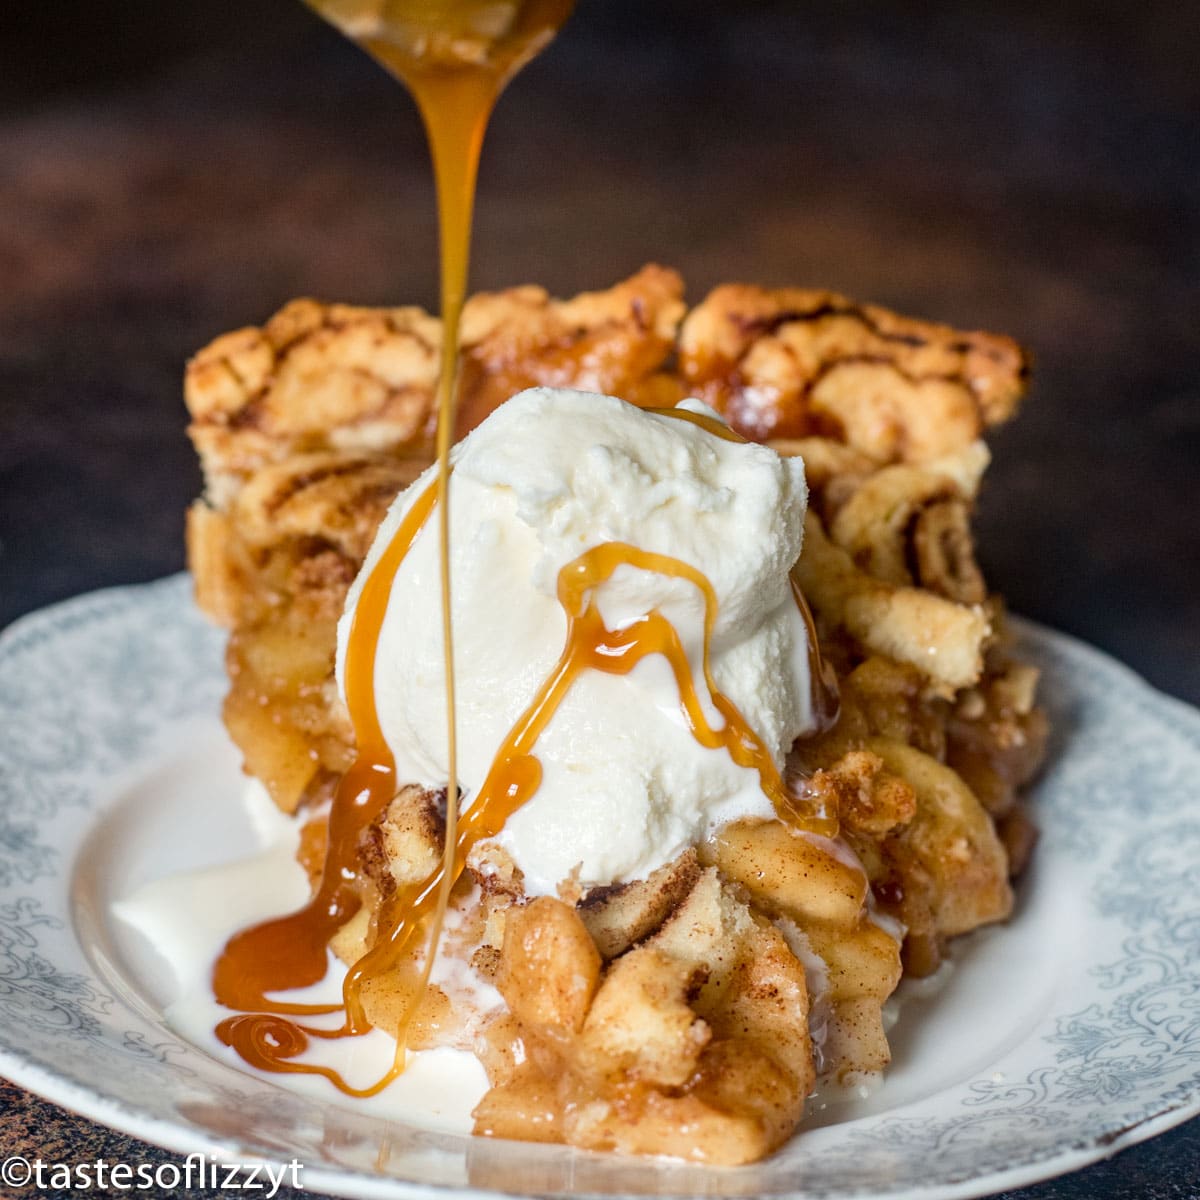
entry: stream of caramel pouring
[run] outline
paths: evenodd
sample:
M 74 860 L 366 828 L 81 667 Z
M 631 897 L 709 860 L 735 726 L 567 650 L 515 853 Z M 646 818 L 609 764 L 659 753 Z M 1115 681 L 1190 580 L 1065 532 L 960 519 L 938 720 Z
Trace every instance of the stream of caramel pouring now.
M 437 470 L 435 488 L 414 507 L 422 511 L 390 573 L 376 572 L 383 586 L 366 587 L 353 623 L 347 660 L 347 701 L 356 735 L 357 759 L 339 787 L 331 816 L 330 855 L 346 864 L 358 833 L 382 812 L 395 793 L 395 762 L 378 725 L 373 694 L 375 647 L 395 570 L 433 505 L 437 505 L 448 745 L 445 858 L 434 911 L 426 934 L 428 949 L 415 997 L 423 991 L 434 960 L 452 884 L 458 813 L 456 712 L 449 548 L 449 453 L 453 435 L 461 317 L 466 295 L 476 180 L 483 139 L 492 110 L 506 83 L 550 42 L 572 10 L 575 0 L 306 0 L 316 10 L 406 84 L 424 120 L 434 170 L 439 218 L 442 352 L 437 401 Z M 310 905 L 291 917 L 242 932 L 229 942 L 213 974 L 216 999 L 241 1013 L 220 1023 L 216 1032 L 251 1064 L 272 1070 L 311 1071 L 326 1075 L 344 1091 L 359 1094 L 332 1072 L 287 1061 L 304 1048 L 306 1036 L 348 1036 L 366 1031 L 354 972 L 346 979 L 346 1024 L 335 1033 L 293 1025 L 285 1016 L 316 1012 L 312 1006 L 267 1002 L 266 992 L 307 985 L 323 977 L 328 936 L 359 907 L 344 870 L 334 873 L 327 864 L 322 883 Z M 406 1030 L 400 1029 L 393 1071 L 365 1094 L 382 1090 L 403 1068 Z
M 330 811 L 327 855 L 321 880 L 309 904 L 295 913 L 244 930 L 229 941 L 213 972 L 214 995 L 236 1013 L 216 1026 L 219 1037 L 260 1070 L 321 1074 L 346 1094 L 368 1097 L 384 1089 L 404 1068 L 408 1026 L 427 987 L 451 893 L 476 842 L 497 835 L 513 812 L 534 794 L 542 776 L 535 743 L 576 678 L 586 669 L 624 675 L 649 654 L 663 655 L 674 673 L 684 719 L 699 744 L 725 750 L 737 764 L 754 769 L 782 820 L 809 831 L 833 836 L 837 821 L 809 810 L 787 789 L 765 745 L 713 682 L 707 660 L 717 605 L 712 586 L 698 570 L 677 559 L 617 543 L 599 544 L 562 569 L 558 596 L 568 620 L 568 636 L 558 663 L 507 737 L 459 827 L 449 553 L 449 450 L 453 435 L 459 323 L 465 299 L 476 174 L 486 124 L 503 85 L 549 41 L 570 12 L 574 0 L 530 0 L 524 3 L 309 0 L 314 6 L 403 80 L 417 102 L 426 126 L 436 178 L 441 238 L 442 362 L 438 394 L 437 471 L 367 575 L 352 620 L 344 667 L 345 696 L 356 738 L 356 760 L 340 783 Z M 362 833 L 383 813 L 397 792 L 396 763 L 381 729 L 375 701 L 376 651 L 394 580 L 409 549 L 437 510 L 448 740 L 448 773 L 445 844 L 441 864 L 420 884 L 398 889 L 381 905 L 374 944 L 346 973 L 342 1005 L 312 1005 L 271 999 L 269 994 L 312 985 L 326 975 L 329 939 L 360 907 L 355 853 Z M 713 730 L 705 716 L 691 668 L 674 627 L 656 611 L 621 631 L 604 627 L 593 593 L 621 565 L 686 579 L 702 593 L 705 615 L 703 674 L 710 698 L 725 723 Z M 331 1068 L 295 1061 L 313 1038 L 355 1037 L 371 1029 L 360 998 L 364 983 L 387 973 L 402 996 L 403 1023 L 397 1029 L 393 1067 L 369 1088 L 353 1088 Z M 797 588 L 794 595 L 808 625 L 814 712 L 828 714 L 828 696 L 811 616 Z M 713 417 L 675 408 L 659 414 L 695 424 L 726 440 L 745 440 Z M 340 1013 L 344 1019 L 338 1028 L 296 1023 L 291 1019 Z M 418 968 L 413 953 L 424 945 L 424 960 Z

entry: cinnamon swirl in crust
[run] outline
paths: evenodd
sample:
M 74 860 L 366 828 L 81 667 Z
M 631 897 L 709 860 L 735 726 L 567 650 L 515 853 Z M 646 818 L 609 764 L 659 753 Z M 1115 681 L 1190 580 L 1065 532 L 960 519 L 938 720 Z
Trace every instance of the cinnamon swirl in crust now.
M 258 468 L 298 455 L 322 451 L 379 453 L 428 461 L 431 451 L 441 339 L 441 322 L 417 307 L 367 308 L 302 299 L 290 302 L 261 328 L 245 328 L 219 337 L 190 360 L 185 377 L 185 397 L 192 420 L 188 431 L 202 461 L 209 503 L 221 509 Z M 683 314 L 682 281 L 675 272 L 652 265 L 610 289 L 559 301 L 537 286 L 472 296 L 463 314 L 459 436 L 465 433 L 514 392 L 533 385 L 572 386 L 654 403 L 677 386 L 659 373 L 673 349 L 677 325 Z
M 974 441 L 986 428 L 1012 417 L 1024 391 L 1028 369 L 1027 356 L 1012 339 L 903 317 L 876 306 L 858 304 L 837 293 L 789 288 L 771 290 L 744 284 L 717 287 L 684 321 L 679 338 L 679 370 L 687 391 L 714 406 L 738 432 L 757 440 L 827 434 L 881 462 L 899 460 L 918 462 L 957 451 Z

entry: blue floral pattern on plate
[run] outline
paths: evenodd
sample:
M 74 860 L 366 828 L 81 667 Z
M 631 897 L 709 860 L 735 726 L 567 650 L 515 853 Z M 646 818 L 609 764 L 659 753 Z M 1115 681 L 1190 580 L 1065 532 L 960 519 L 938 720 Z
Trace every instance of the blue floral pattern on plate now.
M 1121 665 L 1064 636 L 1020 621 L 1021 650 L 1043 669 L 1042 697 L 1054 720 L 1057 744 L 1034 801 L 1043 835 L 1024 910 L 994 938 L 1062 941 L 1060 977 L 1047 979 L 1004 1045 L 897 1106 L 806 1132 L 764 1164 L 732 1171 L 584 1154 L 557 1147 L 514 1145 L 429 1132 L 286 1091 L 272 1081 L 246 1074 L 175 1037 L 147 997 L 115 983 L 73 906 L 76 867 L 87 839 L 109 819 L 131 784 L 172 761 L 202 726 L 211 737 L 224 685 L 220 636 L 195 613 L 186 578 L 84 596 L 24 619 L 0 636 L 0 1072 L 62 1104 L 180 1152 L 201 1151 L 234 1160 L 300 1158 L 307 1186 L 349 1195 L 427 1195 L 430 1186 L 452 1186 L 473 1197 L 513 1191 L 561 1194 L 888 1196 L 973 1196 L 1069 1170 L 1200 1112 L 1200 714 L 1153 691 Z

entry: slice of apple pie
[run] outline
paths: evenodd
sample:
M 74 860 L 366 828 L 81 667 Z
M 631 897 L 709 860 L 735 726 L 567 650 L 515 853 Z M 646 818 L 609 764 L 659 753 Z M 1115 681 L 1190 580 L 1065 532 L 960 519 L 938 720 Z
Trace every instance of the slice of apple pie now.
M 1012 877 L 1024 867 L 1036 838 L 1019 796 L 1043 757 L 1047 723 L 1035 703 L 1036 671 L 1008 654 L 1002 607 L 975 562 L 969 519 L 989 454 L 980 435 L 1014 413 L 1025 386 L 1026 358 L 1011 340 L 910 320 L 827 293 L 722 286 L 686 315 L 676 273 L 650 266 L 610 290 L 556 302 L 534 287 L 472 298 L 464 318 L 463 429 L 476 426 L 516 391 L 537 384 L 605 392 L 661 412 L 685 396 L 699 396 L 741 434 L 803 461 L 808 491 L 803 529 L 778 530 L 779 546 L 804 546 L 791 577 L 812 606 L 821 659 L 841 694 L 838 717 L 783 748 L 778 769 L 802 809 L 825 815 L 819 827 L 757 810 L 732 814 L 638 877 L 597 878 L 581 865 L 538 887 L 502 835 L 467 843 L 441 955 L 414 1014 L 408 1009 L 417 957 L 365 978 L 360 1003 L 374 1027 L 405 1030 L 409 1049 L 451 1045 L 479 1054 L 492 1085 L 474 1113 L 477 1133 L 727 1164 L 769 1154 L 797 1128 L 816 1078 L 880 1072 L 890 1059 L 881 1008 L 904 972 L 920 976 L 936 970 L 950 938 L 1010 914 Z M 416 309 L 368 310 L 296 300 L 263 327 L 222 336 L 189 364 L 186 394 L 208 491 L 188 513 L 189 555 L 201 607 L 230 630 L 225 721 L 250 773 L 303 825 L 300 859 L 317 886 L 326 861 L 330 800 L 355 755 L 354 733 L 335 676 L 338 621 L 388 508 L 428 463 L 439 322 Z M 329 943 L 352 966 L 382 943 L 394 898 L 432 876 L 445 838 L 445 790 L 412 781 L 363 832 L 353 850 L 358 905 Z M 679 424 L 714 422 L 692 407 Z

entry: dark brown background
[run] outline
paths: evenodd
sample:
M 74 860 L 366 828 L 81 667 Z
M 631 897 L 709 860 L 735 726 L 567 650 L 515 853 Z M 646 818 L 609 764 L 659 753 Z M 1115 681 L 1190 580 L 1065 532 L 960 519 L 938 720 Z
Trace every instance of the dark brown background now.
M 1037 353 L 1036 389 L 1021 420 L 998 436 L 981 515 L 983 563 L 1017 610 L 1100 644 L 1173 694 L 1200 703 L 1200 74 L 1196 6 L 1185 3 L 705 3 L 586 0 L 558 43 L 511 88 L 495 119 L 482 174 L 473 283 L 482 288 L 535 280 L 562 294 L 606 285 L 651 258 L 682 268 L 694 300 L 721 279 L 828 286 L 926 316 L 1014 333 Z M 184 358 L 221 330 L 260 320 L 297 293 L 366 303 L 434 301 L 435 225 L 421 130 L 404 94 L 293 0 L 27 3 L 9 3 L 0 51 L 0 624 L 49 601 L 98 586 L 152 578 L 182 567 L 181 512 L 199 487 L 178 390 Z M 1200 1126 L 1194 1124 L 1076 1176 L 1029 1191 L 1040 1197 L 1200 1196 Z M 121 1139 L 0 1086 L 0 1149 L 115 1154 Z

